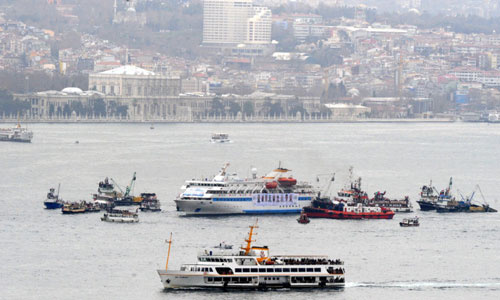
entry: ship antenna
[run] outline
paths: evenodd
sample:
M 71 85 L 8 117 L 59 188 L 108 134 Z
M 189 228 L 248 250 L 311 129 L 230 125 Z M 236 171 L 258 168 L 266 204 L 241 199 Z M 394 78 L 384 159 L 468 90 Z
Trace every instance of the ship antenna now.
M 251 243 L 255 241 L 256 240 L 252 240 L 252 237 L 254 228 L 258 228 L 257 223 L 258 223 L 258 219 L 257 219 L 254 225 L 249 226 L 250 228 L 249 234 L 247 239 L 244 240 L 248 243 L 247 244 L 246 247 L 241 247 L 242 250 L 246 250 L 245 251 L 244 255 L 248 255 L 250 251 L 251 247 Z
M 168 270 L 168 266 L 170 253 L 172 241 L 172 232 L 170 235 L 170 239 L 165 241 L 169 244 L 168 251 L 168 253 L 166 263 L 165 269 L 166 271 Z

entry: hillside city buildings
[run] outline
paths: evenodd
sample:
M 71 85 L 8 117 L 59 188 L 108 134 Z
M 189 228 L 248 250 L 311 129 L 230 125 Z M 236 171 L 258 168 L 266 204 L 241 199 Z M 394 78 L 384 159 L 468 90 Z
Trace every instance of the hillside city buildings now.
M 124 120 L 174 120 L 193 121 L 211 119 L 251 120 L 285 118 L 289 120 L 391 118 L 454 118 L 466 114 L 478 119 L 485 113 L 500 110 L 500 33 L 458 33 L 446 28 L 424 29 L 409 25 L 389 25 L 368 21 L 374 7 L 354 6 L 352 16 L 335 18 L 312 13 L 280 12 L 272 15 L 270 7 L 282 3 L 277 1 L 228 0 L 206 0 L 203 4 L 203 30 L 199 43 L 203 54 L 196 57 L 167 55 L 159 52 L 120 45 L 91 34 L 78 34 L 78 44 L 54 49 L 53 44 L 62 38 L 62 34 L 49 29 L 34 27 L 0 14 L 0 72 L 24 72 L 25 85 L 14 94 L 14 98 L 31 103 L 25 117 L 42 120 L 58 118 L 77 119 L 108 117 Z M 47 88 L 34 90 L 36 76 L 38 72 L 63 75 L 84 75 L 88 81 L 78 89 L 72 86 L 57 91 Z M 142 20 L 131 16 L 146 16 L 139 8 L 140 1 L 132 1 L 113 12 L 114 20 L 141 27 Z M 419 15 L 420 1 L 400 1 L 409 14 Z M 61 4 L 59 14 L 69 20 L 76 20 L 71 5 Z M 281 32 L 287 37 L 276 41 L 271 40 L 272 29 Z M 128 12 L 131 17 L 125 20 L 118 14 Z M 71 36 L 73 30 L 63 33 Z M 9 118 L 0 113 L 0 118 Z

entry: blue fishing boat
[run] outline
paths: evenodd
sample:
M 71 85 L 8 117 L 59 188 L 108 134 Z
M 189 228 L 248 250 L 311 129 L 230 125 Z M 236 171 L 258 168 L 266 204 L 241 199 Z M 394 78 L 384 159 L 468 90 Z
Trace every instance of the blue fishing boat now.
M 47 194 L 47 198 L 44 202 L 46 209 L 58 209 L 63 207 L 64 201 L 59 197 L 60 183 L 59 185 L 57 193 L 56 195 L 55 190 L 54 188 L 50 188 L 48 193 Z

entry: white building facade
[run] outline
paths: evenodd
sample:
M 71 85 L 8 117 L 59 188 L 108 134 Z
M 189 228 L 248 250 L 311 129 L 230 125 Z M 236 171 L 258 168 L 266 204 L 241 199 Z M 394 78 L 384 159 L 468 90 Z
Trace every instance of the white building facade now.
M 272 13 L 270 9 L 266 7 L 253 7 L 253 0 L 204 0 L 203 37 L 203 44 L 237 44 L 244 43 L 271 44 Z

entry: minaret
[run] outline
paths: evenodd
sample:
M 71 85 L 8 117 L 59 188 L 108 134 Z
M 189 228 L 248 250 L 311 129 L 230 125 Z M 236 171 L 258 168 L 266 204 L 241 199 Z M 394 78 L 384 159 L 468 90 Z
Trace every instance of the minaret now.
M 114 11 L 114 15 L 113 19 L 116 20 L 117 10 L 117 0 L 114 0 L 114 7 L 113 5 Z

